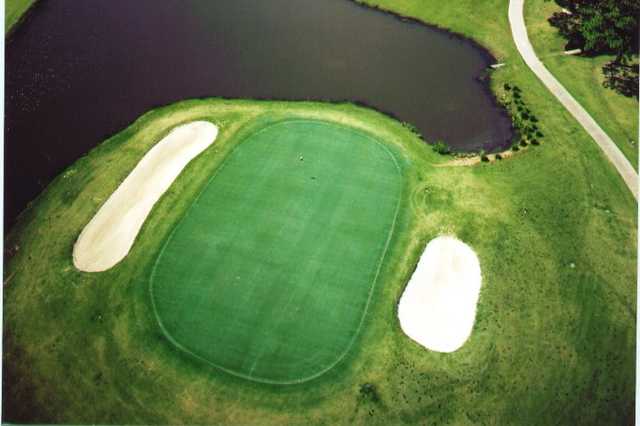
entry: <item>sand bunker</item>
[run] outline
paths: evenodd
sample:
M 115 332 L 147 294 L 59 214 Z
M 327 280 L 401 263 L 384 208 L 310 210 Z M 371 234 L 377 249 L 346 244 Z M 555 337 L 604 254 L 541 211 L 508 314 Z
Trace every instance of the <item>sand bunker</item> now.
M 215 141 L 219 130 L 214 124 L 204 121 L 196 121 L 175 128 L 149 151 L 103 205 L 83 230 L 75 244 L 73 252 L 74 265 L 80 270 L 88 272 L 104 271 L 114 266 L 126 256 L 146 218 L 154 205 L 190 161 Z
M 417 267 L 401 297 L 398 308 L 398 314 L 402 330 L 412 339 L 428 349 L 440 352 L 452 352 L 462 347 L 472 332 L 481 284 L 481 272 L 478 258 L 473 250 L 467 245 L 452 237 L 443 236 L 430 241 L 421 257 Z

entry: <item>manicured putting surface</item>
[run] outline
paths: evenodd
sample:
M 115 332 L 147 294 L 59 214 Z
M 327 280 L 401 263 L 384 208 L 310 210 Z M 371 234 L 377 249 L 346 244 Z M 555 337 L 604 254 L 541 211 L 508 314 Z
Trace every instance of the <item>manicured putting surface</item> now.
M 156 262 L 151 279 L 151 295 L 157 318 L 166 336 L 181 349 L 232 374 L 257 381 L 273 383 L 297 383 L 317 377 L 337 364 L 351 347 L 361 327 L 394 227 L 402 189 L 401 166 L 394 153 L 380 141 L 350 128 L 319 121 L 293 120 L 269 125 L 252 134 L 237 146 L 210 181 L 168 239 Z

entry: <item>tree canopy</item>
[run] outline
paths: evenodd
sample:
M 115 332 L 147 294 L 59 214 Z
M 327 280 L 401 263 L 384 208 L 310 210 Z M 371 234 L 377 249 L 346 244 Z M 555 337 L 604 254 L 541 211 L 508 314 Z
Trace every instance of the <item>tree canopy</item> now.
M 633 56 L 638 54 L 638 18 L 640 14 L 640 0 L 555 0 L 567 11 L 555 12 L 548 21 L 554 26 L 558 28 L 560 32 L 568 41 L 567 48 L 573 49 L 578 48 L 588 55 L 605 54 L 614 54 L 617 58 L 605 66 L 603 70 L 605 75 L 605 87 L 610 87 L 628 96 L 637 96 L 638 90 L 638 66 L 633 61 Z
M 558 0 L 559 4 L 571 13 L 558 12 L 551 17 L 550 21 L 553 25 L 558 27 L 562 34 L 572 42 L 579 44 L 577 47 L 588 53 L 609 53 L 628 56 L 638 52 L 638 17 L 640 13 L 640 1 L 636 0 Z

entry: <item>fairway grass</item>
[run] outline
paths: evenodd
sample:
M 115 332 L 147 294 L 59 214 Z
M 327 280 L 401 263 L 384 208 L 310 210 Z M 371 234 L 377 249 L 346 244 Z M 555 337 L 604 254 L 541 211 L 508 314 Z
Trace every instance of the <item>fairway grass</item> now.
M 229 373 L 256 381 L 279 384 L 299 383 L 320 376 L 342 359 L 356 338 L 366 312 L 394 227 L 403 186 L 400 162 L 385 145 L 364 133 L 346 127 L 319 121 L 295 120 L 275 123 L 257 130 L 236 147 L 196 199 L 163 247 L 152 274 L 151 291 L 155 312 L 164 332 L 181 349 Z

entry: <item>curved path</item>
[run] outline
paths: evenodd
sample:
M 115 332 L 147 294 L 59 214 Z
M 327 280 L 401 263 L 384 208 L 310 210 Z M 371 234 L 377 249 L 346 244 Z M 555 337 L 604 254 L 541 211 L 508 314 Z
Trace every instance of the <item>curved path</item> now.
M 588 113 L 557 80 L 546 68 L 536 55 L 528 37 L 524 19 L 524 0 L 509 0 L 509 20 L 512 31 L 513 38 L 519 52 L 527 65 L 591 136 L 601 148 L 620 174 L 636 199 L 638 199 L 638 175 L 630 163 L 615 144 Z

